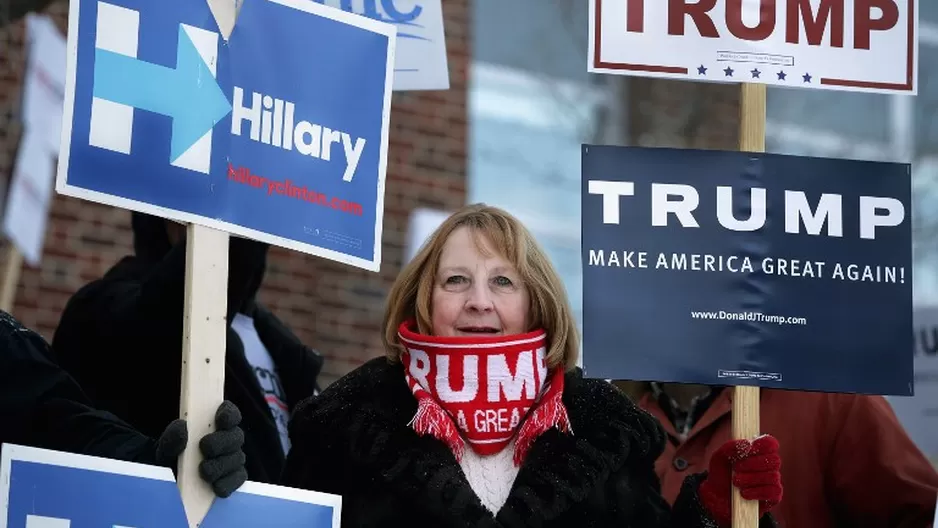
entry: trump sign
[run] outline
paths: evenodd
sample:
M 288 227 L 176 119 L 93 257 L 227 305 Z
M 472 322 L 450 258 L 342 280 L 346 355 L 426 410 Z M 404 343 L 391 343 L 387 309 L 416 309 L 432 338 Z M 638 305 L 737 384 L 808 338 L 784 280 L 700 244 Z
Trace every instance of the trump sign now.
M 585 370 L 590 377 L 719 385 L 754 385 L 782 389 L 910 396 L 913 392 L 912 323 L 912 262 L 911 169 L 909 164 L 720 151 L 584 145 L 582 157 L 582 188 L 583 341 Z
M 594 72 L 706 81 L 758 83 L 794 87 L 914 94 L 917 89 L 917 0 L 696 0 L 590 0 L 589 72 Z

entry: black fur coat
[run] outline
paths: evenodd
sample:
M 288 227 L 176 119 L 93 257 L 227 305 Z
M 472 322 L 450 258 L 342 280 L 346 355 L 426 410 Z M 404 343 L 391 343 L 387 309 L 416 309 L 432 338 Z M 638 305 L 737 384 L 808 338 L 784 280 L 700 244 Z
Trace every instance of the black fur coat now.
M 405 526 L 434 528 L 611 527 L 620 528 L 715 527 L 696 500 L 700 475 L 688 477 L 673 510 L 660 495 L 653 463 L 663 450 L 664 432 L 656 420 L 637 408 L 613 386 L 600 380 L 583 379 L 580 369 L 567 373 L 563 398 L 572 424 L 572 436 L 551 429 L 536 440 L 518 474 L 505 505 L 494 517 L 480 502 L 448 447 L 433 437 L 417 435 L 408 425 L 418 407 L 404 380 L 403 366 L 378 357 L 347 375 L 318 396 L 300 403 L 291 421 L 292 449 L 287 459 L 283 485 L 342 495 L 342 528 L 369 528 Z M 762 526 L 773 525 L 767 515 Z

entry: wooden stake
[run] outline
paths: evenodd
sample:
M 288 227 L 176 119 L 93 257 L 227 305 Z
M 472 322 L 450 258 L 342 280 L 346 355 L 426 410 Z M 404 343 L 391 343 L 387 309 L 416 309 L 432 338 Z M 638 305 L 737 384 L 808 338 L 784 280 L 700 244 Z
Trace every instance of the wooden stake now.
M 741 84 L 741 105 L 739 139 L 739 151 L 756 152 L 761 153 L 765 151 L 765 127 L 766 105 L 766 85 L 760 84 L 747 84 Z
M 8 240 L 7 244 L 6 257 L 4 263 L 2 284 L 0 284 L 0 309 L 8 313 L 12 313 L 22 268 L 23 260 L 23 256 L 13 242 Z
M 180 458 L 177 480 L 190 528 L 196 528 L 205 517 L 214 499 L 214 492 L 201 478 L 198 467 L 202 459 L 198 444 L 201 438 L 214 430 L 214 415 L 224 396 L 224 382 L 227 320 L 228 233 L 191 223 L 187 229 L 187 260 L 186 264 L 182 376 L 180 407 L 181 417 L 187 420 L 189 443 Z
M 750 152 L 765 152 L 766 85 L 760 84 L 743 84 L 741 88 L 741 106 L 739 140 L 739 150 Z M 738 386 L 735 390 L 732 412 L 732 438 L 752 440 L 760 434 L 760 387 Z M 757 528 L 759 521 L 759 511 L 757 502 L 742 499 L 737 488 L 733 485 L 732 492 L 733 528 Z

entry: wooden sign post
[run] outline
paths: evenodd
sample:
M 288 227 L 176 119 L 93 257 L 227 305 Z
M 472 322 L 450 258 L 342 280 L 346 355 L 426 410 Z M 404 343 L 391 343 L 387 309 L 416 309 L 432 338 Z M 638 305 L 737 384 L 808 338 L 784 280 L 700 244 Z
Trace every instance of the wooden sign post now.
M 22 268 L 23 260 L 23 255 L 12 241 L 8 239 L 3 266 L 3 270 L 2 283 L 0 283 L 0 309 L 8 313 L 12 313 L 15 300 L 16 291 L 18 286 Z
M 199 473 L 199 463 L 203 460 L 198 445 L 200 439 L 214 430 L 215 412 L 224 399 L 229 234 L 225 232 L 196 224 L 189 224 L 187 230 L 187 248 L 180 409 L 180 416 L 187 421 L 189 442 L 179 461 L 177 480 L 190 528 L 197 528 L 205 517 L 215 498 L 214 492 L 202 479 Z M 209 0 L 208 4 L 218 24 L 222 36 L 226 41 L 232 32 L 241 0 Z
M 765 146 L 766 85 L 745 83 L 741 85 L 740 109 L 739 150 L 750 152 L 764 152 Z M 760 435 L 760 388 L 755 386 L 736 386 L 734 395 L 732 413 L 732 430 L 733 438 L 751 440 Z M 757 502 L 745 500 L 741 497 L 738 489 L 734 485 L 732 492 L 733 528 L 757 528 L 759 521 L 759 508 Z
M 202 459 L 198 446 L 199 439 L 214 430 L 214 415 L 224 396 L 224 384 L 227 323 L 226 319 L 229 234 L 196 224 L 189 224 L 187 231 L 187 256 L 186 265 L 182 373 L 180 408 L 181 417 L 187 421 L 189 442 L 179 461 L 177 480 L 190 528 L 198 527 L 214 501 L 214 492 L 200 477 L 198 466 Z

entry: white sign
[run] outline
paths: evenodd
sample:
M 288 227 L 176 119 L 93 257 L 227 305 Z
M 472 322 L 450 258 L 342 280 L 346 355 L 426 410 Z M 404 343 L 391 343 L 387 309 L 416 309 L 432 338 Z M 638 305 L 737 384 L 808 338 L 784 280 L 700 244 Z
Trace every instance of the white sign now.
M 26 129 L 19 146 L 3 218 L 3 233 L 13 242 L 28 264 L 35 267 L 40 264 L 45 237 L 54 179 L 54 165 L 52 157 L 44 140 L 47 136 Z
M 66 40 L 48 15 L 29 14 L 26 18 L 28 55 L 23 86 L 22 113 L 24 132 L 18 149 L 3 218 L 3 233 L 13 242 L 28 264 L 36 267 L 40 264 L 54 180 L 54 159 L 59 149 L 64 99 Z
M 938 464 L 938 306 L 916 306 L 913 313 L 914 343 L 914 397 L 896 397 L 888 398 L 898 417 L 912 439 L 927 457 Z
M 35 132 L 43 138 L 50 156 L 58 153 L 61 135 L 66 71 L 66 40 L 48 15 L 29 14 L 26 19 L 28 43 L 28 56 L 23 86 L 22 117 L 24 128 Z
M 320 3 L 381 21 L 393 24 L 397 29 L 393 91 L 433 90 L 449 90 L 449 77 L 441 0 L 315 0 Z
M 588 72 L 735 83 L 746 82 L 790 87 L 905 94 L 917 94 L 918 6 L 915 0 L 698 0 L 590 0 Z

